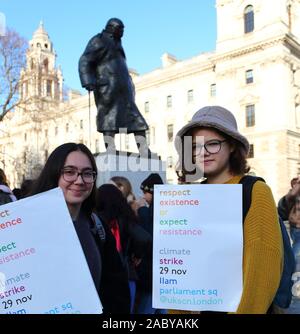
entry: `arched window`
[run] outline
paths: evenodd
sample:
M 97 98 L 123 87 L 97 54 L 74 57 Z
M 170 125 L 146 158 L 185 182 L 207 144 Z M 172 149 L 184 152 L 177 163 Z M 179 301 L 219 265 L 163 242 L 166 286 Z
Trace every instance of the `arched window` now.
M 247 33 L 252 32 L 254 29 L 254 13 L 253 6 L 251 5 L 249 5 L 245 8 L 244 13 L 244 32 Z
M 52 96 L 52 82 L 51 80 L 47 80 L 46 89 L 47 96 Z
M 46 73 L 48 72 L 48 59 L 46 58 L 43 63 L 44 64 L 44 68 Z

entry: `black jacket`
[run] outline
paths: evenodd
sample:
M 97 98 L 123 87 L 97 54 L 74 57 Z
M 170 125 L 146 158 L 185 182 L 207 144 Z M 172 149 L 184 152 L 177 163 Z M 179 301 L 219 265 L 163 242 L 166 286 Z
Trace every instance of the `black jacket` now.
M 12 200 L 9 194 L 1 190 L 0 191 L 0 205 L 6 204 L 12 202 Z
M 118 133 L 120 128 L 126 128 L 128 133 L 148 130 L 148 126 L 145 120 L 139 111 L 134 101 L 134 86 L 128 70 L 124 51 L 120 41 L 114 39 L 111 33 L 104 31 L 95 36 L 89 41 L 87 46 L 79 61 L 79 73 L 82 86 L 86 87 L 90 85 L 94 86 L 94 95 L 98 113 L 97 116 L 97 132 L 113 132 Z
M 100 290 L 100 294 L 103 307 L 103 312 L 106 314 L 130 314 L 130 301 L 129 278 L 128 258 L 133 254 L 138 257 L 142 257 L 151 239 L 151 238 L 138 224 L 125 222 L 120 218 L 118 221 L 122 250 L 121 254 L 117 250 L 115 238 L 110 229 L 109 222 L 106 220 L 104 215 L 100 213 L 98 215 L 102 220 L 106 235 L 105 243 L 103 248 L 102 267 L 102 274 Z

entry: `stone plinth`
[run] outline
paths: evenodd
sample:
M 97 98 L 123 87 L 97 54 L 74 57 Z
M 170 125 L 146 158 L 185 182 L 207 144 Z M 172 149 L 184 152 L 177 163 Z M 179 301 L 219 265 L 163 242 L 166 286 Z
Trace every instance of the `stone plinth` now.
M 157 155 L 152 153 L 150 157 L 140 157 L 140 155 L 136 153 L 117 151 L 115 154 L 106 152 L 98 154 L 95 158 L 98 170 L 97 187 L 106 182 L 113 176 L 122 176 L 127 178 L 132 184 L 134 194 L 138 197 L 143 196 L 140 187 L 141 182 L 145 179 L 152 173 L 158 173 L 164 182 L 166 182 L 166 163 L 160 159 Z

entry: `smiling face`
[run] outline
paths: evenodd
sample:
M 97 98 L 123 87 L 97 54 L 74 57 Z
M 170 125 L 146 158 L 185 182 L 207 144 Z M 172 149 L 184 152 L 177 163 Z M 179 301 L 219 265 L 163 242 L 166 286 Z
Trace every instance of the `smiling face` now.
M 90 183 L 85 183 L 82 178 L 82 175 L 77 176 L 75 180 L 71 182 L 64 179 L 63 174 L 61 174 L 58 182 L 58 186 L 62 189 L 68 207 L 71 215 L 75 220 L 79 212 L 82 204 L 90 195 L 94 186 L 94 182 Z M 91 162 L 86 154 L 80 151 L 72 151 L 67 157 L 64 164 L 64 170 L 75 170 L 79 172 L 88 171 L 92 172 L 93 168 Z
M 234 149 L 222 134 L 210 128 L 199 128 L 192 131 L 193 147 L 196 143 L 196 137 L 199 136 L 204 137 L 204 144 L 206 148 L 202 148 L 201 152 L 193 150 L 193 155 L 195 162 L 199 168 L 203 171 L 208 183 L 224 183 L 232 177 L 230 170 L 229 158 L 231 153 Z M 210 153 L 207 151 L 216 152 L 218 153 Z M 219 150 L 215 148 L 219 148 Z

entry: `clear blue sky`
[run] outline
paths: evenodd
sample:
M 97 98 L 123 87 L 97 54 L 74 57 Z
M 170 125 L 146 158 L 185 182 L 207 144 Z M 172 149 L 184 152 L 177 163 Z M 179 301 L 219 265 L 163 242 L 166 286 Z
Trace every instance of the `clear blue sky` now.
M 89 39 L 103 29 L 108 19 L 112 17 L 119 17 L 125 23 L 125 30 L 122 42 L 126 54 L 128 67 L 136 70 L 141 74 L 149 72 L 161 66 L 160 58 L 163 53 L 167 52 L 175 56 L 180 60 L 184 60 L 204 52 L 214 50 L 216 38 L 216 19 L 215 0 L 88 0 L 84 1 L 72 0 L 0 0 L 0 11 L 6 16 L 6 25 L 14 29 L 26 39 L 30 40 L 41 19 L 57 53 L 57 65 L 61 65 L 66 85 L 72 88 L 81 90 L 77 69 L 78 61 Z

